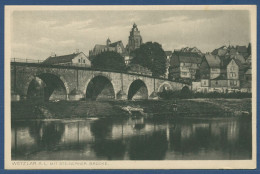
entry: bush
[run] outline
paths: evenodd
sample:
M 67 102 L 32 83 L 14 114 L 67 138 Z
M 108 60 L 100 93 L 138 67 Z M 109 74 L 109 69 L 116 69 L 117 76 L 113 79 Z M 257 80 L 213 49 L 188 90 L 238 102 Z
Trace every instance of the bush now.
M 252 98 L 252 94 L 250 93 L 237 92 L 227 93 L 221 93 L 215 92 L 203 93 L 199 92 L 195 93 L 190 91 L 185 90 L 177 91 L 167 90 L 160 92 L 159 91 L 158 95 L 160 98 L 170 100 L 168 99 L 173 99 L 194 98 Z

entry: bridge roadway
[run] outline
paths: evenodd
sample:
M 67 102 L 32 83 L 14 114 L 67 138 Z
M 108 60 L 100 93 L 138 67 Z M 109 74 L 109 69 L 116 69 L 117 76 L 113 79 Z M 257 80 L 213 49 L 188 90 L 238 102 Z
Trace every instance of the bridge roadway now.
M 157 93 L 164 89 L 169 90 L 182 90 L 185 86 L 190 89 L 192 87 L 182 83 L 171 81 L 161 78 L 156 78 L 145 75 L 132 73 L 101 70 L 91 68 L 75 66 L 53 65 L 46 65 L 38 63 L 11 62 L 11 82 L 12 100 L 15 101 L 42 95 L 45 100 L 79 100 L 83 98 L 98 99 L 114 99 L 123 100 L 130 99 L 128 100 L 137 99 L 153 99 L 157 97 Z

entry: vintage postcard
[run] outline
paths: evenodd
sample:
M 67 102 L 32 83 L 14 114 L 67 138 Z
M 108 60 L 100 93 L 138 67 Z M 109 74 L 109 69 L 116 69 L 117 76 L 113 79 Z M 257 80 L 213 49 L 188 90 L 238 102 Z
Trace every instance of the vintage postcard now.
M 165 6 L 155 5 L 133 6 L 5 6 L 5 155 L 5 169 L 256 169 L 256 6 L 250 5 Z

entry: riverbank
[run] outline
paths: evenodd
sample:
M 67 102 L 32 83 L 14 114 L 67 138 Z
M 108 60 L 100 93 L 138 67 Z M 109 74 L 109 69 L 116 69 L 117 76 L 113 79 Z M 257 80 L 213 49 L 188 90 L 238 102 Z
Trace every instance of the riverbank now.
M 192 117 L 216 117 L 237 116 L 245 114 L 250 116 L 251 112 L 251 99 L 181 99 L 176 101 L 170 100 L 157 100 L 135 101 L 70 101 L 48 102 L 36 102 L 28 101 L 12 102 L 12 109 L 11 111 L 12 115 L 12 119 L 23 119 L 46 118 L 80 118 L 103 117 L 126 117 L 130 114 L 124 110 L 125 107 L 132 108 L 137 108 L 142 111 L 148 116 L 157 116 L 178 115 Z M 173 106 L 175 103 L 177 106 L 177 112 L 173 112 Z

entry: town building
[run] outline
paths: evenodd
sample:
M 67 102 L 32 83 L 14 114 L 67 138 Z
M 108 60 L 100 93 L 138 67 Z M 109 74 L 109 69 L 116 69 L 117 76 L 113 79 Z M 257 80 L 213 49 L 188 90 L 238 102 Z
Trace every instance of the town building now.
M 245 73 L 245 80 L 249 82 L 253 81 L 252 80 L 252 70 L 250 67 Z
M 244 78 L 245 79 L 241 80 L 241 84 L 240 89 L 241 87 L 241 92 L 250 92 L 250 93 L 252 92 L 251 88 L 252 84 L 252 69 L 250 68 L 246 70 L 244 74 Z
M 82 52 L 75 52 L 75 53 L 67 55 L 58 56 L 55 54 L 49 57 L 44 61 L 42 62 L 43 64 L 60 65 L 69 65 L 78 66 L 91 67 L 91 63 L 87 56 Z
M 201 78 L 200 82 L 193 82 L 192 86 L 192 90 L 196 92 L 205 92 L 203 93 L 212 92 L 223 92 L 223 93 L 240 91 L 243 92 L 251 92 L 251 70 L 249 65 L 245 63 L 241 63 L 240 59 L 231 58 L 233 59 L 221 59 L 216 55 L 206 54 L 201 64 L 200 69 L 200 78 Z
M 187 81 L 195 80 L 195 77 L 196 73 L 200 66 L 202 60 L 201 56 L 197 53 L 187 52 L 178 51 L 174 51 L 174 53 L 173 53 L 170 61 L 169 74 L 169 79 L 172 80 L 183 80 L 189 82 Z
M 219 77 L 212 79 L 209 80 L 210 84 L 209 82 L 210 85 L 208 91 L 209 92 L 219 92 L 223 93 L 224 92 L 229 92 L 227 91 L 228 89 L 228 81 L 225 76 L 224 74 L 222 75 L 219 76 Z
M 132 28 L 130 32 L 130 34 L 128 38 L 128 43 L 126 47 L 127 51 L 129 54 L 134 50 L 140 47 L 143 42 L 142 37 L 140 34 L 140 30 L 139 32 L 137 25 L 134 23 Z
M 239 73 L 241 64 L 240 61 L 239 61 L 235 59 L 231 59 L 227 66 L 226 71 L 227 69 L 227 72 L 228 88 L 235 89 L 240 87 Z
M 203 79 L 212 79 L 216 78 L 220 75 L 221 71 L 221 66 L 220 68 L 221 62 L 219 56 L 207 53 L 207 55 L 206 53 L 202 59 L 202 60 L 200 68 L 200 78 Z

